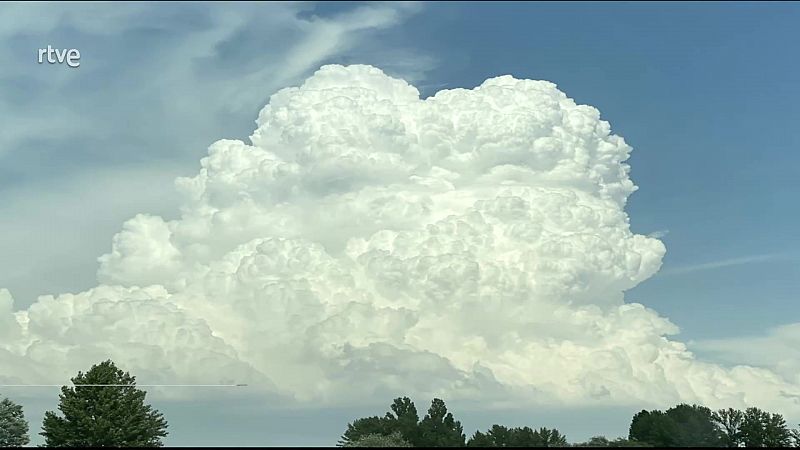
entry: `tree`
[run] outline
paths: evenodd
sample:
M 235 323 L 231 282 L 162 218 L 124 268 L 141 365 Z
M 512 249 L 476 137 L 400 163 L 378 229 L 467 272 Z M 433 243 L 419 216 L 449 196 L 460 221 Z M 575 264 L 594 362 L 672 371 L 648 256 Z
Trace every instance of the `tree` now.
M 742 441 L 746 447 L 764 447 L 764 436 L 765 432 L 764 428 L 765 424 L 765 416 L 767 413 L 755 407 L 752 407 L 745 410 L 743 414 L 743 420 L 740 429 L 740 435 Z
M 419 424 L 419 430 L 420 434 L 418 446 L 433 447 L 463 447 L 465 444 L 465 437 L 461 423 L 455 420 L 452 413 L 448 412 L 445 404 L 443 400 L 435 398 L 432 402 L 427 414 Z
M 338 445 L 342 447 L 349 447 L 354 443 L 367 436 L 377 435 L 386 436 L 392 434 L 395 430 L 392 429 L 389 421 L 383 417 L 374 416 L 358 419 L 353 422 L 348 424 L 347 429 L 343 434 L 339 441 Z
M 540 428 L 539 430 L 534 430 L 529 427 L 511 428 L 495 424 L 485 434 L 479 431 L 474 434 L 467 444 L 468 447 L 563 447 L 568 446 L 565 436 L 555 429 Z
M 21 447 L 26 446 L 29 442 L 29 437 L 28 433 L 29 429 L 28 423 L 25 419 L 22 406 L 17 404 L 5 397 L 0 403 L 0 447 Z
M 510 441 L 512 440 L 511 431 L 507 427 L 495 424 L 487 432 L 487 438 L 493 443 L 492 447 L 499 447 L 508 446 Z
M 789 447 L 792 443 L 792 431 L 788 428 L 784 418 L 779 414 L 773 413 L 768 415 L 765 426 L 765 433 L 764 444 L 768 447 Z
M 337 445 L 347 447 L 352 446 L 363 438 L 372 435 L 389 436 L 396 433 L 406 442 L 414 446 L 459 447 L 466 445 L 461 423 L 455 420 L 452 414 L 448 412 L 444 401 L 440 399 L 433 400 L 426 416 L 420 421 L 415 404 L 407 397 L 394 399 L 391 410 L 382 417 L 375 416 L 359 419 L 349 424 L 339 441 Z
M 397 432 L 407 442 L 413 445 L 417 445 L 420 438 L 419 419 L 415 404 L 407 397 L 402 397 L 394 400 L 391 406 L 391 412 L 387 412 L 383 417 L 374 416 L 358 419 L 348 425 L 339 442 L 338 446 L 352 446 L 356 442 L 370 435 L 388 436 Z
M 413 445 L 419 445 L 421 437 L 419 426 L 419 418 L 417 410 L 413 402 L 407 396 L 402 398 L 396 398 L 391 406 L 392 413 L 387 413 L 385 418 L 388 422 L 390 428 L 397 431 L 404 440 Z
M 676 437 L 677 445 L 683 447 L 689 446 L 700 447 L 719 447 L 723 445 L 723 435 L 713 418 L 713 413 L 709 408 L 697 405 L 680 404 L 666 411 L 666 416 L 677 425 L 678 433 Z
M 790 445 L 792 441 L 792 434 L 786 425 L 785 421 L 780 414 L 771 414 L 758 408 L 752 407 L 744 410 L 742 423 L 740 429 L 741 442 L 747 447 L 786 447 Z
M 618 437 L 611 441 L 609 446 L 612 447 L 650 447 L 650 445 L 646 443 L 640 442 L 633 440 L 626 439 L 621 437 Z
M 635 415 L 632 421 L 629 433 L 629 439 L 656 446 L 671 447 L 715 447 L 723 445 L 723 434 L 714 420 L 712 411 L 704 406 L 681 404 L 662 412 L 657 410 L 649 411 L 643 410 Z
M 502 446 L 515 447 L 545 447 L 545 441 L 540 435 L 538 431 L 534 431 L 531 427 L 517 427 L 508 430 L 508 439 L 506 445 Z
M 413 447 L 410 443 L 404 439 L 400 432 L 395 432 L 389 435 L 369 434 L 364 436 L 354 441 L 348 443 L 343 447 L 368 447 L 372 448 L 381 447 Z
M 604 436 L 592 436 L 587 442 L 575 444 L 576 447 L 607 447 L 610 445 L 610 441 Z
M 145 447 L 159 447 L 163 445 L 161 439 L 167 435 L 167 423 L 162 414 L 143 402 L 147 393 L 135 388 L 135 377 L 117 368 L 112 361 L 108 360 L 94 366 L 86 373 L 79 372 L 76 377 L 72 379 L 73 387 L 63 386 L 59 395 L 59 409 L 63 415 L 63 418 L 50 411 L 45 413 L 41 435 L 45 437 L 47 447 L 84 447 L 88 446 Z
M 731 408 L 726 409 L 720 409 L 713 414 L 712 418 L 721 430 L 723 436 L 722 438 L 723 444 L 727 447 L 739 447 L 741 440 L 741 427 L 743 420 L 743 415 L 742 411 Z
M 576 447 L 648 447 L 648 444 L 627 439 L 620 437 L 610 440 L 603 436 L 596 436 L 591 438 L 586 442 L 573 445 Z
M 583 447 L 607 447 L 610 445 L 610 441 L 604 436 L 595 436 L 590 438 L 586 443 L 576 444 L 576 446 Z
M 566 436 L 562 435 L 557 429 L 540 428 L 539 430 L 533 433 L 533 441 L 538 443 L 533 446 L 544 447 L 562 447 L 567 446 Z
M 643 410 L 633 416 L 629 431 L 629 439 L 650 444 L 650 445 L 667 447 L 676 446 L 675 436 L 678 432 L 675 424 L 662 412 L 658 410 L 649 411 Z
M 495 447 L 494 442 L 488 435 L 483 433 L 480 431 L 476 431 L 471 438 L 467 441 L 467 447 L 478 447 L 482 448 L 491 447 Z
M 470 439 L 467 444 L 468 447 L 507 447 L 512 446 L 511 442 L 519 439 L 514 436 L 512 436 L 513 430 L 509 430 L 507 427 L 495 424 L 485 433 L 478 431 Z

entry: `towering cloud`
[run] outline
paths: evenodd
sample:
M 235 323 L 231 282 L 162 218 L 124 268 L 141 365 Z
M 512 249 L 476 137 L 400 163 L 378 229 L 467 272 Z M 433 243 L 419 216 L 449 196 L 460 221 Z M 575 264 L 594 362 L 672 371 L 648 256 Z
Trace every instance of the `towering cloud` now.
M 129 220 L 114 238 L 111 252 L 100 258 L 99 287 L 83 293 L 43 297 L 27 310 L 13 313 L 9 293 L 0 293 L 0 381 L 61 382 L 76 370 L 109 356 L 148 382 L 245 382 L 300 401 L 343 403 L 396 391 L 498 402 L 508 401 L 571 404 L 653 404 L 697 401 L 712 407 L 756 405 L 797 413 L 798 384 L 768 370 L 744 366 L 723 367 L 698 361 L 681 343 L 668 338 L 678 327 L 642 305 L 624 302 L 624 292 L 658 272 L 665 249 L 659 239 L 631 233 L 624 206 L 634 189 L 625 162 L 631 149 L 590 106 L 578 105 L 549 82 L 497 77 L 473 89 L 444 90 L 422 101 L 416 88 L 369 66 L 324 66 L 301 86 L 280 90 L 260 113 L 250 144 L 224 139 L 212 144 L 197 176 L 176 180 L 185 200 L 177 221 L 141 214 Z

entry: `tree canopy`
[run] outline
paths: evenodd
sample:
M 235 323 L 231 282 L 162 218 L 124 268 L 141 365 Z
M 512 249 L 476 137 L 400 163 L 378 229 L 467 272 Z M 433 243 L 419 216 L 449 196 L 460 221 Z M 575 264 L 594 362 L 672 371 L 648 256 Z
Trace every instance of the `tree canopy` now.
M 739 440 L 747 447 L 787 447 L 792 444 L 792 431 L 788 428 L 784 419 L 780 414 L 771 413 L 752 407 L 745 410 L 742 414 L 742 420 L 738 432 Z
M 0 447 L 19 447 L 26 446 L 29 442 L 29 437 L 28 433 L 29 429 L 28 423 L 25 419 L 22 406 L 15 403 L 9 399 L 3 398 L 0 402 Z
M 389 435 L 369 434 L 364 436 L 354 441 L 348 442 L 344 447 L 368 447 L 372 448 L 393 447 L 413 447 L 410 443 L 405 440 L 399 432 L 395 432 Z
M 696 405 L 680 404 L 664 412 L 656 410 L 650 411 L 643 410 L 635 415 L 630 426 L 629 439 L 663 447 L 786 447 L 797 444 L 800 433 L 788 427 L 785 420 L 780 414 L 767 412 L 754 407 L 742 411 L 731 408 L 723 409 L 713 412 L 708 408 Z
M 604 436 L 594 436 L 587 441 L 582 443 L 573 444 L 574 447 L 651 447 L 650 444 L 645 443 L 620 437 L 610 440 Z
M 743 412 L 732 408 L 721 409 L 713 413 L 712 418 L 722 432 L 722 444 L 727 447 L 739 447 L 741 440 L 741 435 L 740 430 L 744 417 Z
M 485 433 L 477 431 L 466 445 L 470 447 L 562 447 L 569 446 L 565 436 L 555 429 L 541 428 L 535 430 L 529 427 L 523 427 L 509 428 L 495 424 Z
M 465 437 L 461 423 L 453 418 L 452 413 L 448 412 L 444 401 L 438 398 L 433 400 L 427 414 L 418 425 L 420 437 L 417 446 L 444 447 L 463 447 L 465 444 Z
M 383 417 L 374 416 L 359 419 L 349 424 L 339 442 L 339 446 L 349 446 L 363 438 L 370 435 L 388 436 L 397 433 L 405 441 L 414 446 L 456 447 L 465 445 L 465 439 L 462 426 L 447 409 L 445 402 L 440 399 L 434 399 L 425 417 L 421 421 L 414 403 L 407 397 L 401 397 L 394 400 L 391 406 L 391 412 L 387 412 Z
M 72 380 L 73 386 L 65 386 L 61 388 L 58 408 L 62 415 L 49 411 L 45 413 L 41 434 L 45 439 L 47 447 L 84 447 L 88 446 L 147 447 L 162 447 L 162 440 L 167 434 L 167 423 L 162 414 L 145 403 L 145 392 L 136 388 L 134 377 L 118 368 L 109 360 L 91 367 L 87 373 L 80 372 Z
M 648 411 L 644 410 L 634 415 L 629 432 L 629 439 L 650 444 L 655 446 L 672 447 L 684 447 L 688 446 L 701 447 L 718 447 L 723 445 L 724 435 L 715 421 L 712 411 L 706 407 L 695 405 L 680 404 L 663 412 L 658 410 Z

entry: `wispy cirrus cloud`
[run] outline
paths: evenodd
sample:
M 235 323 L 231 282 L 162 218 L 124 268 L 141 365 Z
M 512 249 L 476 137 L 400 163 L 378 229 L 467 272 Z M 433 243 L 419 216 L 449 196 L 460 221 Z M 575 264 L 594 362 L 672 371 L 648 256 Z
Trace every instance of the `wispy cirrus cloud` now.
M 777 253 L 771 254 L 762 254 L 723 259 L 701 263 L 684 265 L 673 268 L 666 268 L 659 272 L 659 276 L 677 275 L 712 270 L 729 267 L 753 264 L 767 263 L 786 258 L 786 255 Z
M 323 12 L 315 3 L 300 3 L 178 4 L 128 3 L 120 4 L 0 4 L 0 56 L 5 64 L 0 76 L 0 204 L 6 213 L 0 231 L 13 238 L 0 240 L 0 255 L 26 255 L 0 260 L 0 284 L 10 289 L 24 307 L 42 293 L 84 290 L 95 282 L 95 260 L 124 219 L 144 210 L 156 214 L 173 208 L 172 179 L 192 173 L 208 145 L 219 137 L 244 138 L 250 132 L 253 119 L 273 91 L 301 80 L 325 61 L 343 58 L 366 63 L 386 46 L 373 38 L 375 32 L 398 26 L 425 8 L 423 4 L 347 4 Z M 35 63 L 36 48 L 50 44 L 57 48 L 79 48 L 82 66 L 76 69 Z M 58 218 L 58 228 L 42 225 L 41 216 Z M 147 186 L 142 196 L 133 195 L 130 185 Z M 86 213 L 88 198 L 100 216 Z M 391 52 L 413 52 L 401 46 L 391 48 Z M 40 243 L 54 241 L 55 248 Z

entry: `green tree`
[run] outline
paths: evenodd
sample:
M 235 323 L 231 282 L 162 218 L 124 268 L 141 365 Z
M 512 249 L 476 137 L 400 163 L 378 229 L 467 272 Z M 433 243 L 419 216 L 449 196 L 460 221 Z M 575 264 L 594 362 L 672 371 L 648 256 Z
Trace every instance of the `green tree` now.
M 713 414 L 713 419 L 720 429 L 722 433 L 722 438 L 723 444 L 727 447 L 739 447 L 742 440 L 741 437 L 741 428 L 743 420 L 743 415 L 742 411 L 731 408 L 726 409 L 720 409 Z
M 63 417 L 51 411 L 45 413 L 41 434 L 46 439 L 45 447 L 92 447 L 105 446 L 128 447 L 159 447 L 163 445 L 161 439 L 167 435 L 167 423 L 162 414 L 143 402 L 147 393 L 136 388 L 134 377 L 118 368 L 109 360 L 93 366 L 86 374 L 80 372 L 72 379 L 73 387 L 63 386 L 59 395 L 59 409 Z
M 595 436 L 590 438 L 587 442 L 575 444 L 576 447 L 608 447 L 611 441 L 604 436 Z
M 664 412 L 657 410 L 640 412 L 635 415 L 632 421 L 629 433 L 629 439 L 656 446 L 669 447 L 717 447 L 723 445 L 723 434 L 714 420 L 712 411 L 704 406 L 680 404 Z
M 457 447 L 466 445 L 461 423 L 455 420 L 452 414 L 448 412 L 444 401 L 440 399 L 434 399 L 426 416 L 420 422 L 417 410 L 413 402 L 407 396 L 393 400 L 391 411 L 386 413 L 383 417 L 376 416 L 358 419 L 348 425 L 338 443 L 339 446 L 351 446 L 356 442 L 367 436 L 374 435 L 387 436 L 397 433 L 407 442 L 413 446 Z
M 29 437 L 28 433 L 29 429 L 28 423 L 25 419 L 22 406 L 15 403 L 9 399 L 5 398 L 0 403 L 0 447 L 19 447 L 26 446 L 29 442 Z
M 746 447 L 763 447 L 765 430 L 764 429 L 766 412 L 754 407 L 744 410 L 742 423 L 740 429 L 740 434 L 742 442 Z
M 800 447 L 800 429 L 794 429 L 790 431 L 792 432 L 791 433 L 793 445 L 795 447 Z
M 766 417 L 764 444 L 768 447 L 789 447 L 792 443 L 792 432 L 788 427 L 782 415 L 773 412 Z
M 470 447 L 509 447 L 512 440 L 511 432 L 507 427 L 495 424 L 485 433 L 478 431 L 476 431 L 472 438 L 468 441 L 467 446 Z
M 384 417 L 372 416 L 358 419 L 353 422 L 348 424 L 346 430 L 343 434 L 338 443 L 339 446 L 344 447 L 352 446 L 352 444 L 367 436 L 376 435 L 387 436 L 396 431 L 392 427 L 391 422 Z
M 397 432 L 404 440 L 413 445 L 417 444 L 420 439 L 419 420 L 417 410 L 413 402 L 407 397 L 402 397 L 394 400 L 391 406 L 391 412 L 387 412 L 383 417 L 375 416 L 358 419 L 348 425 L 339 441 L 338 446 L 349 446 L 367 436 L 373 435 L 388 436 Z
M 536 444 L 533 446 L 544 447 L 564 447 L 568 445 L 567 443 L 566 436 L 562 435 L 557 429 L 540 428 L 539 430 L 533 433 L 533 440 Z
M 492 447 L 496 447 L 493 441 L 488 435 L 483 433 L 480 431 L 476 431 L 471 438 L 467 441 L 467 447 L 477 447 L 481 448 Z
M 463 447 L 465 444 L 465 437 L 461 423 L 455 420 L 452 413 L 448 412 L 444 401 L 436 397 L 432 402 L 427 414 L 422 420 L 419 425 L 420 438 L 418 446 L 435 447 Z
M 354 441 L 348 443 L 343 447 L 368 447 L 372 448 L 381 447 L 413 447 L 410 443 L 404 439 L 400 432 L 395 432 L 389 435 L 369 434 L 364 436 Z
M 677 427 L 662 411 L 656 410 L 650 411 L 642 410 L 633 417 L 629 430 L 629 439 L 650 444 L 650 445 L 666 447 L 677 446 L 675 437 L 678 432 Z
M 508 429 L 508 440 L 505 446 L 512 447 L 545 447 L 545 441 L 540 435 L 538 431 L 534 431 L 531 427 L 519 427 Z
M 648 447 L 648 444 L 635 441 L 620 437 L 610 440 L 603 436 L 596 436 L 591 438 L 586 442 L 573 445 L 576 447 Z
M 630 440 L 622 437 L 618 437 L 611 441 L 609 447 L 650 447 L 650 445 L 646 443 L 640 442 L 634 440 Z
M 419 419 L 418 413 L 414 403 L 406 396 L 401 398 L 396 398 L 391 406 L 392 412 L 387 412 L 385 418 L 388 422 L 390 429 L 397 431 L 404 440 L 413 445 L 419 445 L 421 437 Z
M 508 446 L 512 438 L 512 432 L 507 427 L 495 424 L 487 432 L 487 437 L 494 443 L 493 447 L 499 447 Z
M 747 447 L 784 447 L 789 446 L 792 442 L 792 433 L 788 428 L 783 417 L 779 414 L 771 414 L 758 408 L 752 407 L 746 409 L 743 414 L 743 420 L 740 428 L 741 442 Z
M 610 445 L 610 441 L 604 436 L 595 436 L 590 438 L 586 443 L 576 444 L 576 446 L 585 447 L 606 447 Z
M 507 428 L 507 427 L 495 424 L 485 434 L 479 431 L 474 434 L 467 444 L 468 447 L 563 447 L 568 446 L 565 436 L 555 429 L 540 428 L 538 431 L 528 427 Z
M 723 446 L 723 435 L 713 418 L 713 413 L 709 408 L 697 405 L 680 404 L 666 411 L 666 416 L 677 425 L 678 433 L 676 437 L 677 445 L 683 447 L 689 446 L 700 447 L 718 447 Z

